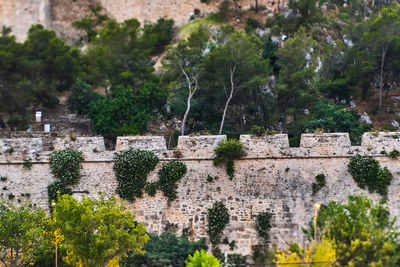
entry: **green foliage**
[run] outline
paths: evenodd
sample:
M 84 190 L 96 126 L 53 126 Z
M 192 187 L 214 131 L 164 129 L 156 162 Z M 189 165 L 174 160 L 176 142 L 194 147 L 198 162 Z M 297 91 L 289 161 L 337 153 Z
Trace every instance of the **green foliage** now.
M 118 186 L 117 191 L 121 198 L 133 200 L 137 197 L 142 197 L 143 191 L 147 183 L 147 177 L 149 173 L 153 170 L 159 161 L 158 157 L 152 152 L 141 150 L 135 150 L 131 148 L 130 149 L 116 153 L 114 160 L 114 164 L 113 168 L 118 182 Z
M 249 17 L 246 22 L 245 26 L 245 30 L 248 34 L 256 30 L 256 29 L 261 27 L 262 26 L 261 24 L 258 20 L 251 17 Z
M 272 226 L 271 222 L 272 216 L 272 214 L 268 212 L 262 212 L 257 215 L 255 223 L 257 233 L 259 237 L 263 239 L 264 243 L 266 243 L 269 241 L 270 237 L 270 230 Z
M 179 237 L 170 232 L 165 232 L 160 235 L 149 234 L 150 240 L 143 248 L 147 253 L 143 255 L 138 255 L 131 253 L 126 257 L 122 258 L 120 262 L 121 267 L 136 267 L 159 266 L 170 266 L 177 267 L 184 266 L 185 260 L 189 255 L 195 253 L 196 250 L 200 250 L 202 249 L 207 250 L 206 240 L 204 238 L 197 241 L 189 241 L 187 237 Z
M 144 189 L 146 193 L 150 196 L 154 197 L 156 195 L 158 187 L 159 187 L 159 184 L 154 182 L 152 183 L 147 183 Z
M 393 150 L 388 154 L 390 158 L 395 159 L 396 159 L 400 156 L 400 152 L 397 150 L 395 149 Z
M 316 74 L 315 69 L 316 65 L 315 58 L 313 54 L 313 50 L 315 46 L 315 41 L 307 35 L 304 28 L 300 28 L 300 30 L 291 38 L 286 41 L 284 46 L 277 51 L 277 64 L 280 68 L 279 77 L 279 83 L 276 89 L 277 100 L 286 113 L 292 109 L 292 114 L 297 119 L 297 114 L 301 114 L 301 110 L 312 106 L 318 98 L 318 93 L 312 83 Z M 307 57 L 311 57 L 308 61 Z
M 59 181 L 55 181 L 57 182 L 54 182 L 47 187 L 48 197 L 48 201 L 51 208 L 52 203 L 53 203 L 57 202 L 59 194 L 61 196 L 65 194 L 72 195 L 72 193 L 71 189 L 65 187 L 65 184 Z
M 218 259 L 212 255 L 207 254 L 207 252 L 203 250 L 199 251 L 201 252 L 197 251 L 192 255 L 194 256 L 190 255 L 186 261 L 186 267 L 205 267 L 203 266 L 212 267 L 216 267 L 220 266 L 220 263 Z
M 31 161 L 29 160 L 24 160 L 23 163 L 23 167 L 28 170 L 32 170 L 31 169 L 33 165 Z
M 166 97 L 166 91 L 164 90 L 155 83 L 149 82 L 145 82 L 143 85 L 137 88 L 118 86 L 112 89 L 112 93 L 111 98 L 105 97 L 98 97 L 89 103 L 89 117 L 94 130 L 96 133 L 108 136 L 119 136 L 127 134 L 137 134 L 145 132 L 147 127 L 148 122 L 155 110 L 163 105 Z
M 186 165 L 182 162 L 173 160 L 169 162 L 162 167 L 159 172 L 159 179 L 158 183 L 159 187 L 163 192 L 164 196 L 165 196 L 171 201 L 175 200 L 177 197 L 177 184 L 176 184 L 183 176 L 186 173 L 187 169 Z
M 214 165 L 217 166 L 221 164 L 226 163 L 226 169 L 227 173 L 231 180 L 234 176 L 234 164 L 233 160 L 242 158 L 246 155 L 243 144 L 238 140 L 234 139 L 230 139 L 228 140 L 224 140 L 218 143 L 218 145 L 215 149 L 216 156 L 213 161 Z
M 26 130 L 32 117 L 33 107 L 42 106 L 50 108 L 55 106 L 58 102 L 57 93 L 60 91 L 67 90 L 74 82 L 80 71 L 79 61 L 80 62 L 79 51 L 67 45 L 60 39 L 56 36 L 55 32 L 44 29 L 42 25 L 34 25 L 29 29 L 27 39 L 22 43 L 17 42 L 15 37 L 10 35 L 10 31 L 4 29 L 0 36 L 0 58 L 2 67 L 0 71 L 0 80 L 2 81 L 0 87 L 0 112 L 7 114 L 9 118 L 8 123 L 12 129 Z
M 352 266 L 359 267 L 367 265 L 394 266 L 398 265 L 399 256 L 398 251 L 398 230 L 394 225 L 395 221 L 391 219 L 388 208 L 380 204 L 376 204 L 365 196 L 350 196 L 347 203 L 343 204 L 334 202 L 330 202 L 327 206 L 323 206 L 320 211 L 317 219 L 318 233 L 324 233 L 323 238 L 333 241 L 336 252 L 336 258 L 344 265 L 352 264 Z M 308 230 L 304 230 L 310 240 L 314 233 L 313 219 L 309 224 Z
M 317 131 L 330 132 L 348 132 L 352 143 L 356 144 L 360 144 L 362 134 L 370 128 L 370 125 L 359 123 L 359 115 L 354 111 L 349 111 L 344 108 L 343 107 L 327 103 L 318 103 L 311 111 L 310 115 L 304 116 L 299 120 L 288 125 L 289 133 L 289 137 L 291 141 L 295 138 L 299 141 L 300 134 L 306 132 L 313 132 Z
M 213 208 L 208 209 L 208 214 L 207 218 L 208 224 L 207 229 L 207 233 L 210 239 L 210 242 L 215 246 L 219 244 L 223 231 L 226 226 L 229 222 L 229 214 L 228 210 L 222 202 L 215 202 L 212 207 Z
M 266 132 L 265 128 L 266 127 L 262 126 L 253 125 L 250 130 L 250 133 L 257 136 L 263 136 Z
M 78 82 L 73 85 L 70 89 L 72 93 L 68 98 L 67 102 L 69 110 L 73 112 L 75 112 L 79 115 L 84 115 L 88 114 L 89 110 L 89 105 L 91 101 L 96 101 L 96 99 L 100 98 L 100 96 L 92 91 L 91 86 L 84 82 Z
M 233 253 L 235 254 L 228 254 L 228 263 L 234 265 L 232 266 L 237 266 L 237 265 L 241 266 L 244 265 L 248 265 L 247 258 L 247 256 L 244 256 L 239 254 Z
M 17 266 L 28 265 L 32 260 L 34 249 L 38 247 L 42 244 L 43 240 L 42 234 L 44 230 L 43 222 L 45 218 L 45 212 L 42 210 L 34 210 L 25 206 L 21 208 L 13 206 L 7 206 L 3 204 L 0 204 L 0 259 L 3 263 L 8 262 L 10 266 Z
M 68 195 L 64 195 L 59 200 L 55 207 L 53 215 L 57 226 L 65 238 L 64 244 L 83 265 L 89 267 L 106 266 L 108 262 L 116 257 L 126 256 L 129 251 L 138 254 L 144 254 L 143 247 L 149 239 L 144 226 L 135 222 L 134 217 L 117 198 L 113 196 L 107 200 L 102 196 L 98 199 L 92 199 L 84 197 L 81 202 Z
M 82 163 L 84 159 L 81 152 L 75 151 L 70 149 L 61 150 L 52 152 L 50 159 L 50 169 L 55 178 L 59 180 L 63 185 L 74 185 L 78 183 L 81 176 L 80 171 L 82 168 Z
M 315 178 L 316 182 L 314 183 L 312 183 L 312 196 L 315 196 L 326 184 L 325 175 L 323 174 L 318 174 Z
M 381 168 L 378 161 L 371 157 L 366 157 L 359 155 L 355 155 L 350 161 L 348 165 L 348 170 L 359 187 L 363 189 L 368 189 L 370 193 L 376 192 L 386 198 L 387 196 L 387 192 L 393 178 L 392 173 L 386 168 Z
M 90 6 L 90 13 L 80 20 L 76 21 L 73 22 L 73 26 L 77 28 L 77 29 L 81 29 L 85 31 L 87 36 L 86 37 L 89 42 L 95 39 L 95 38 L 98 34 L 98 27 L 104 25 L 104 22 L 108 20 L 108 16 L 104 14 L 102 6 L 99 4 L 96 5 L 94 5 Z

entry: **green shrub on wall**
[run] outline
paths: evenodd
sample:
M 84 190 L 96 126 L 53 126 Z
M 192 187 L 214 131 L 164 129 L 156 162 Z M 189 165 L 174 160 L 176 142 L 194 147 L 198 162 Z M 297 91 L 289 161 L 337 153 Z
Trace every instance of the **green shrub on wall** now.
M 207 233 L 210 239 L 210 241 L 214 246 L 220 243 L 220 240 L 224 229 L 229 222 L 230 219 L 228 210 L 222 202 L 215 202 L 212 207 L 208 210 L 208 224 Z
M 149 174 L 155 167 L 159 161 L 158 157 L 154 153 L 149 151 L 139 150 L 135 150 L 131 148 L 130 149 L 117 153 L 114 158 L 115 162 L 113 167 L 117 180 L 119 184 L 117 190 L 117 191 L 121 198 L 133 200 L 137 197 L 142 197 L 143 191 L 147 183 L 147 177 Z
M 325 176 L 324 174 L 320 174 L 315 177 L 316 182 L 314 183 L 312 183 L 312 196 L 314 196 L 326 185 L 326 181 Z
M 52 203 L 57 201 L 58 194 L 60 194 L 60 196 L 65 194 L 72 195 L 72 193 L 71 189 L 67 188 L 66 188 L 64 184 L 58 181 L 56 181 L 48 186 L 47 189 L 48 193 L 48 197 L 49 205 L 53 204 Z
M 84 159 L 81 152 L 75 151 L 70 149 L 61 150 L 52 152 L 50 159 L 50 169 L 57 181 L 51 184 L 47 187 L 49 204 L 57 201 L 58 191 L 62 195 L 67 194 L 71 195 L 72 191 L 65 186 L 70 185 L 74 185 L 78 183 L 81 177 L 80 171 L 82 168 L 82 163 Z
M 183 162 L 174 160 L 169 162 L 162 167 L 159 172 L 159 180 L 158 184 L 164 195 L 171 201 L 173 201 L 177 196 L 177 186 L 176 182 L 178 182 L 183 176 L 186 173 L 187 169 L 186 165 Z
M 268 212 L 262 212 L 257 215 L 255 223 L 256 230 L 258 234 L 259 237 L 263 239 L 264 242 L 268 242 L 270 238 L 270 230 L 272 226 L 271 223 L 272 214 L 271 214 Z
M 359 187 L 363 189 L 368 189 L 370 193 L 376 192 L 380 194 L 384 197 L 387 197 L 387 192 L 393 178 L 392 173 L 386 168 L 381 168 L 378 161 L 371 157 L 366 157 L 359 155 L 355 155 L 350 161 L 348 165 L 348 170 Z
M 82 168 L 82 163 L 84 159 L 81 152 L 76 151 L 69 149 L 55 151 L 51 154 L 50 161 L 50 169 L 55 178 L 65 185 L 73 185 L 78 183 L 81 176 L 80 171 Z
M 215 149 L 216 156 L 213 161 L 214 165 L 217 166 L 225 163 L 226 165 L 226 170 L 229 177 L 232 180 L 234 176 L 234 164 L 233 160 L 242 158 L 246 155 L 243 144 L 238 140 L 234 139 L 229 139 L 231 140 L 224 140 L 218 143 L 218 145 Z

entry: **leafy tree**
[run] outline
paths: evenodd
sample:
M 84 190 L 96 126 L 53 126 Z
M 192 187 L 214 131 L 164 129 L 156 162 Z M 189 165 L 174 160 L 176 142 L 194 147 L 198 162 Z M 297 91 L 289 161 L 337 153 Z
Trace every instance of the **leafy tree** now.
M 109 20 L 109 17 L 105 14 L 104 14 L 102 6 L 99 4 L 95 5 L 90 6 L 90 13 L 80 20 L 76 21 L 73 22 L 73 26 L 86 32 L 86 38 L 88 42 L 90 42 L 95 39 L 98 33 L 97 31 L 100 26 L 103 26 L 105 21 Z
M 197 251 L 192 255 L 194 256 L 190 255 L 189 256 L 186 262 L 186 267 L 201 267 L 205 266 L 210 267 L 216 267 L 220 266 L 220 263 L 218 259 L 212 255 L 208 254 L 207 253 L 207 252 L 203 250 L 199 251 L 201 252 Z
M 25 129 L 29 121 L 31 110 L 37 106 L 53 107 L 58 103 L 57 92 L 67 90 L 75 81 L 80 71 L 80 58 L 79 51 L 68 46 L 51 31 L 45 29 L 40 25 L 33 25 L 28 32 L 27 40 L 23 43 L 17 43 L 14 37 L 9 35 L 10 31 L 5 27 L 0 38 L 0 62 L 2 66 L 0 73 L 0 111 L 7 113 L 9 117 L 9 123 L 12 128 Z
M 276 264 L 296 264 L 304 266 L 317 266 L 321 267 L 326 266 L 328 262 L 334 263 L 336 260 L 336 253 L 335 248 L 331 240 L 324 239 L 318 243 L 313 242 L 306 248 L 301 248 L 297 243 L 291 243 L 289 247 L 287 252 L 278 250 L 275 256 L 277 259 Z
M 364 67 L 368 69 L 374 69 L 378 72 L 379 82 L 379 110 L 382 106 L 382 94 L 384 82 L 384 74 L 387 54 L 395 45 L 399 46 L 400 40 L 400 11 L 399 4 L 393 2 L 393 4 L 383 9 L 377 14 L 373 16 L 366 21 L 366 32 L 363 33 L 361 41 L 366 44 L 367 52 L 366 51 L 367 60 L 364 59 Z
M 84 266 L 104 266 L 112 260 L 119 257 L 124 256 L 130 251 L 141 254 L 144 253 L 142 249 L 148 240 L 145 227 L 135 222 L 133 215 L 126 211 L 125 207 L 116 197 L 112 196 L 107 200 L 102 196 L 98 199 L 92 199 L 83 197 L 81 203 L 69 195 L 63 195 L 55 206 L 53 215 L 58 227 L 65 238 L 65 245 L 68 249 L 76 258 L 78 262 Z
M 191 106 L 193 97 L 200 88 L 199 83 L 199 77 L 202 72 L 201 64 L 204 57 L 207 52 L 206 47 L 208 39 L 208 33 L 203 29 L 199 29 L 198 31 L 191 34 L 187 41 L 185 40 L 180 41 L 176 47 L 171 47 L 168 51 L 163 62 L 164 75 L 165 82 L 169 83 L 172 90 L 179 91 L 183 88 L 186 90 L 185 97 L 187 94 L 186 103 L 186 109 L 183 116 L 181 130 L 181 135 L 185 135 L 185 126 Z
M 183 266 L 188 255 L 192 254 L 199 250 L 203 249 L 207 250 L 206 239 L 201 239 L 198 241 L 189 241 L 187 237 L 179 237 L 170 232 L 165 232 L 158 236 L 149 233 L 150 240 L 143 248 L 146 252 L 146 254 L 142 255 L 129 254 L 128 256 L 120 260 L 121 267 L 137 267 L 166 266 L 171 266 L 178 267 Z
M 91 86 L 84 82 L 80 81 L 76 83 L 70 88 L 72 95 L 69 96 L 67 101 L 69 110 L 73 112 L 75 112 L 79 115 L 84 115 L 88 114 L 89 110 L 89 105 L 92 101 L 95 102 L 98 98 L 99 100 L 100 96 L 92 91 L 92 90 Z
M 229 106 L 235 96 L 243 101 L 246 100 L 245 96 L 250 95 L 259 88 L 267 83 L 268 76 L 271 72 L 268 61 L 264 60 L 261 55 L 259 47 L 262 45 L 256 39 L 236 32 L 229 36 L 223 44 L 221 44 L 211 51 L 204 63 L 203 70 L 202 83 L 205 88 L 207 94 L 218 99 L 214 101 L 223 103 L 223 110 L 218 134 L 222 133 Z M 216 111 L 220 107 L 216 106 L 212 111 Z M 244 102 L 239 101 L 235 104 L 239 105 Z M 217 98 L 225 99 L 222 101 Z M 242 93 L 239 96 L 240 90 Z
M 317 2 L 316 0 L 293 0 L 289 1 L 289 8 L 293 10 L 295 14 L 299 14 L 300 16 L 298 19 L 298 25 L 310 25 L 314 23 L 319 21 L 321 19 L 322 15 L 321 9 L 318 7 Z
M 35 248 L 39 247 L 43 242 L 43 237 L 42 235 L 44 227 L 43 221 L 45 220 L 45 212 L 42 210 L 34 210 L 28 207 L 19 208 L 14 206 L 9 206 L 2 203 L 0 206 L 0 261 L 7 267 L 12 267 L 23 266 L 32 262 Z
M 314 41 L 306 35 L 304 28 L 300 28 L 299 32 L 296 33 L 294 37 L 287 40 L 284 46 L 279 49 L 277 53 L 278 58 L 277 63 L 280 68 L 279 81 L 276 91 L 278 103 L 280 104 L 284 111 L 284 115 L 286 115 L 288 108 L 292 109 L 294 117 L 298 116 L 295 114 L 301 114 L 301 109 L 309 108 L 318 96 L 318 94 L 313 85 L 315 74 L 315 64 L 312 60 L 313 50 L 313 46 L 315 46 L 315 41 Z
M 133 88 L 129 86 L 117 86 L 112 89 L 112 93 L 110 98 L 99 96 L 95 98 L 95 100 L 90 102 L 89 107 L 89 116 L 93 128 L 96 133 L 108 136 L 118 136 L 126 134 L 137 134 L 145 132 L 147 127 L 147 123 L 156 110 L 162 108 L 166 98 L 166 92 L 155 83 L 151 82 L 144 82 L 143 85 Z
M 326 206 L 322 207 L 319 213 L 317 221 L 318 231 L 317 239 L 321 236 L 332 241 L 336 251 L 336 258 L 342 265 L 361 266 L 371 265 L 382 266 L 395 266 L 399 260 L 398 247 L 398 238 L 399 234 L 396 227 L 394 226 L 395 220 L 390 218 L 388 208 L 380 204 L 376 204 L 365 196 L 350 196 L 347 203 L 343 204 L 331 202 Z M 304 232 L 311 238 L 314 233 L 313 222 L 310 222 L 308 230 Z

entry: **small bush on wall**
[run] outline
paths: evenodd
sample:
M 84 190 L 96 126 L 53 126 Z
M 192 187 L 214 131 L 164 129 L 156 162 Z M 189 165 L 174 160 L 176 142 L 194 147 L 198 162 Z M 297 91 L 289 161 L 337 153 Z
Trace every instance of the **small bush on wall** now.
M 348 170 L 359 187 L 363 189 L 368 189 L 370 193 L 376 192 L 385 197 L 387 196 L 387 192 L 393 178 L 392 173 L 386 168 L 381 168 L 378 161 L 371 157 L 366 157 L 359 155 L 355 155 L 350 161 L 348 165 Z
M 155 167 L 159 161 L 158 157 L 152 152 L 148 151 L 141 150 L 137 150 L 130 148 L 130 149 L 117 153 L 114 158 L 115 162 L 113 167 L 117 180 L 119 184 L 117 190 L 117 191 L 121 198 L 133 200 L 137 197 L 142 197 L 143 191 L 147 183 L 147 177 L 149 174 Z
M 262 212 L 257 215 L 255 223 L 256 230 L 259 237 L 262 238 L 265 243 L 269 241 L 270 237 L 270 230 L 272 226 L 271 224 L 272 214 L 271 214 L 268 212 Z
M 57 181 L 51 184 L 47 187 L 49 204 L 57 201 L 58 191 L 62 195 L 67 194 L 71 195 L 72 191 L 65 187 L 69 185 L 74 185 L 78 183 L 81 177 L 80 172 L 82 168 L 82 163 L 84 159 L 81 152 L 68 149 L 64 149 L 66 150 L 61 150 L 52 152 L 50 159 L 50 169 Z
M 314 183 L 312 183 L 312 196 L 314 196 L 326 185 L 326 181 L 325 176 L 324 174 L 320 174 L 315 177 L 316 182 Z
M 234 164 L 233 160 L 242 158 L 246 155 L 243 144 L 238 140 L 234 139 L 229 139 L 231 140 L 224 140 L 218 143 L 218 145 L 215 149 L 216 156 L 213 161 L 214 165 L 217 166 L 225 163 L 226 165 L 226 170 L 228 175 L 231 180 L 234 178 Z
M 222 202 L 215 202 L 212 207 L 208 210 L 208 224 L 207 233 L 210 239 L 210 241 L 214 246 L 219 244 L 221 239 L 222 234 L 224 229 L 229 222 L 230 221 L 229 214 L 228 210 Z
M 55 151 L 51 154 L 50 161 L 50 169 L 55 178 L 65 185 L 73 185 L 78 183 L 81 176 L 80 171 L 82 168 L 82 163 L 84 159 L 81 152 L 76 151 L 69 149 Z
M 174 160 L 169 162 L 162 167 L 159 172 L 159 180 L 158 184 L 164 195 L 171 201 L 173 201 L 177 196 L 177 185 L 176 183 L 183 177 L 187 170 L 186 166 L 183 162 Z

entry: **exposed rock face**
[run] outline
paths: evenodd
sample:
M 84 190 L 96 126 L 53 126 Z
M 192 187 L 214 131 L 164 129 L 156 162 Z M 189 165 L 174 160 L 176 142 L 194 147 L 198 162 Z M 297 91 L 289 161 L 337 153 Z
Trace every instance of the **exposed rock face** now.
M 237 247 L 233 252 L 225 245 L 221 246 L 222 250 L 231 253 L 251 254 L 251 246 L 258 242 L 254 221 L 258 212 L 267 211 L 273 213 L 271 235 L 271 241 L 281 247 L 285 247 L 290 241 L 301 242 L 305 239 L 301 229 L 312 219 L 314 203 L 326 204 L 330 201 L 345 202 L 349 195 L 363 193 L 376 200 L 380 199 L 379 195 L 371 194 L 357 186 L 346 169 L 350 158 L 357 154 L 372 156 L 393 173 L 393 180 L 388 192 L 388 205 L 392 216 L 400 216 L 400 161 L 380 154 L 382 150 L 389 152 L 395 149 L 400 150 L 400 133 L 364 133 L 361 146 L 351 146 L 348 133 L 333 133 L 331 134 L 303 134 L 299 147 L 289 147 L 288 135 L 280 134 L 261 137 L 243 135 L 239 138 L 245 145 L 247 153 L 246 157 L 235 161 L 235 176 L 233 180 L 229 180 L 224 166 L 213 167 L 214 147 L 226 136 L 185 136 L 179 138 L 177 149 L 180 153 L 180 158 L 187 166 L 187 173 L 178 184 L 178 198 L 170 203 L 159 191 L 154 198 L 147 195 L 128 205 L 136 214 L 136 219 L 146 224 L 148 231 L 160 234 L 167 222 L 178 224 L 180 230 L 188 228 L 194 233 L 193 238 L 206 237 L 207 221 L 207 209 L 211 207 L 215 201 L 222 201 L 229 210 L 230 222 L 224 232 L 229 239 L 236 241 Z M 28 200 L 43 208 L 47 208 L 47 186 L 54 181 L 49 166 L 50 151 L 44 151 L 43 145 L 49 142 L 43 138 L 17 138 L 0 139 L 0 176 L 8 178 L 0 180 L 0 199 L 8 200 L 10 194 L 15 195 L 15 200 Z M 82 137 L 72 138 L 67 136 L 63 138 L 56 138 L 53 143 L 55 149 L 72 148 L 83 152 L 84 159 L 81 182 L 72 189 L 76 198 L 80 198 L 86 190 L 89 197 L 97 197 L 100 191 L 108 195 L 115 193 L 117 185 L 113 170 L 113 159 L 115 151 L 104 151 L 104 140 L 100 137 Z M 166 149 L 166 141 L 161 137 L 151 136 L 118 137 L 116 151 L 129 148 L 151 150 L 158 154 L 160 162 L 148 178 L 149 182 L 158 181 L 158 170 L 177 153 Z M 312 185 L 317 174 L 325 174 L 326 184 L 316 195 L 312 197 Z M 30 159 L 33 164 L 32 169 L 28 170 L 23 167 L 23 159 Z M 208 175 L 214 178 L 212 182 L 207 181 Z
M 72 44 L 81 38 L 82 32 L 78 31 L 72 27 L 72 22 L 82 18 L 88 13 L 90 5 L 101 4 L 108 15 L 114 18 L 118 21 L 122 21 L 129 18 L 136 18 L 141 22 L 154 22 L 161 17 L 171 18 L 175 20 L 176 25 L 180 26 L 188 22 L 190 18 L 190 14 L 197 8 L 203 13 L 217 12 L 219 4 L 223 0 L 214 0 L 208 5 L 200 2 L 200 0 L 122 0 L 118 1 L 112 0 L 0 0 L 0 28 L 4 25 L 12 27 L 13 33 L 17 36 L 18 40 L 24 40 L 29 27 L 33 24 L 39 23 L 56 31 L 58 35 Z M 258 4 L 267 8 L 265 13 L 272 12 L 278 12 L 285 9 L 288 1 L 284 0 L 259 0 Z M 240 7 L 245 10 L 255 5 L 255 0 L 239 0 Z

